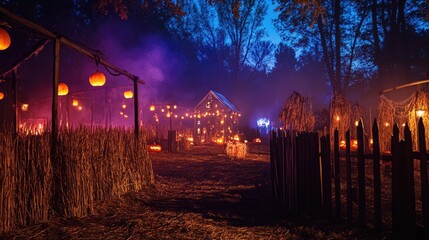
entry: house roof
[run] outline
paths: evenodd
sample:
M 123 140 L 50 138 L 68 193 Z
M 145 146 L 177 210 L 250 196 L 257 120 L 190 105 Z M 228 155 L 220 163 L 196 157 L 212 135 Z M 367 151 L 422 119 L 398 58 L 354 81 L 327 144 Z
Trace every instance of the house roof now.
M 198 108 L 211 96 L 217 100 L 222 104 L 228 108 L 235 112 L 238 112 L 239 110 L 223 95 L 222 94 L 211 90 L 197 105 L 195 108 L 196 109 Z

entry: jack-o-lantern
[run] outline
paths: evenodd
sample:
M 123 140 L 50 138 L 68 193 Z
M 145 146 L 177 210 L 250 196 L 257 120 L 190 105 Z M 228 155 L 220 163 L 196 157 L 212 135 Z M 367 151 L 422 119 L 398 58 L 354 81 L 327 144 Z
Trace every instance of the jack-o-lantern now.
M 5 50 L 10 46 L 11 42 L 10 36 L 6 30 L 2 28 L 0 28 L 0 50 Z
M 127 99 L 133 98 L 133 91 L 129 90 L 128 90 L 124 92 L 124 97 Z
M 105 84 L 106 80 L 106 76 L 101 72 L 97 70 L 97 71 L 90 75 L 89 80 L 89 81 L 91 85 L 96 87 L 99 86 L 103 86 Z
M 58 86 L 58 96 L 63 96 L 67 95 L 69 90 L 67 85 L 64 83 L 59 83 Z

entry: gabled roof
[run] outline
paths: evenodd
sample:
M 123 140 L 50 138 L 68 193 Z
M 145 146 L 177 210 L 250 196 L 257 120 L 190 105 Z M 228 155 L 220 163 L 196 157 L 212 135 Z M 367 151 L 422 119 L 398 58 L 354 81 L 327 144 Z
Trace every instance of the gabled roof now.
M 195 110 L 201 106 L 210 96 L 217 100 L 226 107 L 233 111 L 234 112 L 238 112 L 239 110 L 223 95 L 217 92 L 213 91 L 209 91 L 209 93 L 199 102 L 195 108 Z

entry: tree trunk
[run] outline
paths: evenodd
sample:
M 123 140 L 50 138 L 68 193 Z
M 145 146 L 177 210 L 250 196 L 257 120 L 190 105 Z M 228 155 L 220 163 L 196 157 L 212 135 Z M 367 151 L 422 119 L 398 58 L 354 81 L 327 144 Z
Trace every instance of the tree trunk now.
M 341 19 L 341 9 L 340 0 L 335 0 L 334 12 L 335 32 L 335 80 L 340 86 L 342 90 L 345 86 L 341 84 L 341 34 L 341 29 L 340 25 Z

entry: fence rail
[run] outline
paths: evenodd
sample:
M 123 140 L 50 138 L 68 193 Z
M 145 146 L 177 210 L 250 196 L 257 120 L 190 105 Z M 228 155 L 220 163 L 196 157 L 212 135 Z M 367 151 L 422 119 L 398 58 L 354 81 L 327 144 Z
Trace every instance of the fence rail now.
M 379 129 L 375 119 L 372 129 L 373 143 L 368 149 L 361 120 L 357 127 L 357 149 L 352 151 L 350 131 L 345 132 L 345 149 L 340 149 L 340 136 L 337 129 L 334 133 L 332 147 L 329 135 L 319 136 L 315 133 L 298 133 L 281 131 L 271 132 L 271 159 L 273 198 L 288 214 L 303 214 L 315 217 L 323 217 L 333 222 L 344 221 L 357 223 L 360 229 L 372 228 L 379 234 L 383 229 L 392 231 L 392 236 L 429 239 L 429 189 L 427 164 L 428 154 L 426 148 L 425 129 L 421 118 L 418 125 L 418 151 L 413 151 L 413 147 L 411 132 L 408 126 L 404 126 L 404 139 L 399 139 L 399 129 L 396 124 L 393 128 L 393 134 L 391 138 L 391 153 L 380 153 Z

